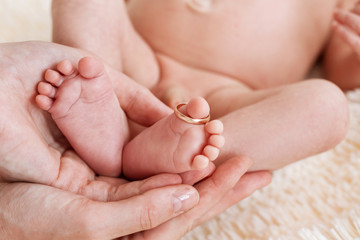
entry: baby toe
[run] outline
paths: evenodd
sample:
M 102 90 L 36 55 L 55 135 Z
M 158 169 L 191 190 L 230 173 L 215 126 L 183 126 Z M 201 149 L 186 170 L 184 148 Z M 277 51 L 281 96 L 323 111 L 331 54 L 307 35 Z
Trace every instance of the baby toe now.
M 225 142 L 225 138 L 221 135 L 211 135 L 209 138 L 209 144 L 213 146 L 218 148 L 222 148 L 224 146 Z
M 59 72 L 49 69 L 47 70 L 46 71 L 44 77 L 45 80 L 53 85 L 58 87 L 59 86 L 61 85 L 63 80 L 62 77 Z
M 43 95 L 37 95 L 35 99 L 36 102 L 39 107 L 40 108 L 46 111 L 48 111 L 51 107 L 53 104 L 53 99 Z
M 200 97 L 197 97 L 190 100 L 186 107 L 186 111 L 189 117 L 190 116 L 191 118 L 202 119 L 200 118 L 205 118 L 209 115 L 210 109 L 210 108 L 207 102 L 204 98 Z
M 220 150 L 216 147 L 208 145 L 208 146 L 205 147 L 203 151 L 205 156 L 211 161 L 214 161 L 219 155 Z
M 75 71 L 75 67 L 73 65 L 69 60 L 66 59 L 58 63 L 57 68 L 58 71 L 64 75 L 67 76 L 71 75 Z
M 224 128 L 223 123 L 219 120 L 213 120 L 211 121 L 205 125 L 205 128 L 208 133 L 213 134 L 221 134 L 223 132 Z
M 96 59 L 92 57 L 85 57 L 81 59 L 78 64 L 78 70 L 81 76 L 85 78 L 91 79 L 92 78 L 98 77 L 105 72 L 104 66 L 101 62 Z
M 200 170 L 204 169 L 209 165 L 209 161 L 208 157 L 207 157 L 203 155 L 198 155 L 193 159 L 192 166 L 191 165 L 192 169 L 193 170 Z
M 48 97 L 53 98 L 55 97 L 56 91 L 55 87 L 53 87 L 50 83 L 44 82 L 40 82 L 38 85 L 38 92 L 42 95 L 44 95 Z

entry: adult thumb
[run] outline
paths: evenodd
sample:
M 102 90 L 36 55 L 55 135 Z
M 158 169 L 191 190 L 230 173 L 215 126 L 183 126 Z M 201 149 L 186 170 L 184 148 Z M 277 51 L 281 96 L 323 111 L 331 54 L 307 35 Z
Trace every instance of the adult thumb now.
M 145 126 L 149 126 L 172 113 L 172 110 L 168 107 L 152 94 L 150 90 L 139 84 L 125 75 L 110 68 L 107 70 L 112 79 L 113 83 L 114 90 L 118 98 L 120 104 L 122 108 L 130 119 L 137 123 Z
M 199 203 L 199 195 L 196 189 L 188 185 L 175 185 L 151 190 L 142 194 L 123 200 L 115 202 L 95 202 L 91 207 L 92 209 L 88 212 L 92 214 L 87 219 L 97 219 L 95 226 L 91 226 L 95 238 L 99 237 L 100 238 L 115 238 L 128 235 L 137 232 L 153 228 L 184 212 L 189 210 Z

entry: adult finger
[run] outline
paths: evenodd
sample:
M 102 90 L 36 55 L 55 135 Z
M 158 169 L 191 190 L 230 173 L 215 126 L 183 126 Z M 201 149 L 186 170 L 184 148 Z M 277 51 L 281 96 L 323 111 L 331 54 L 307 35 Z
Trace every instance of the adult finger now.
M 336 21 L 334 21 L 332 25 L 334 29 L 335 33 L 349 45 L 353 50 L 356 54 L 360 55 L 360 36 L 358 35 L 351 29 L 347 26 L 340 23 Z
M 126 112 L 127 116 L 135 122 L 147 126 L 149 126 L 172 113 L 172 110 L 169 108 L 157 98 L 146 88 L 140 85 L 125 75 L 121 73 L 110 68 L 107 69 L 107 70 L 112 79 L 114 87 L 115 92 L 118 97 L 122 109 Z
M 252 163 L 251 159 L 244 157 L 235 157 L 228 160 L 219 166 L 212 176 L 196 185 L 195 185 L 200 195 L 200 201 L 198 205 L 189 211 L 163 224 L 156 228 L 133 236 L 134 239 L 179 239 L 190 230 L 199 224 L 203 217 L 212 207 L 217 205 L 237 183 L 243 174 L 248 170 Z
M 199 193 L 201 198 L 200 202 L 205 208 L 210 205 L 214 206 L 230 191 L 235 187 L 238 182 L 250 167 L 252 164 L 252 159 L 245 157 L 235 157 L 228 160 L 224 163 L 218 167 L 218 168 L 211 177 L 200 183 L 195 186 Z
M 334 17 L 336 21 L 352 30 L 357 34 L 360 35 L 360 16 L 357 14 L 353 12 L 344 10 L 336 10 L 334 13 Z
M 154 189 L 137 196 L 124 200 L 116 202 L 101 203 L 97 202 L 90 205 L 82 212 L 85 214 L 85 219 L 90 219 L 86 224 L 86 229 L 91 229 L 91 233 L 94 238 L 104 238 L 104 236 L 112 238 L 128 235 L 132 233 L 141 231 L 153 228 L 182 213 L 192 208 L 198 203 L 199 199 L 198 193 L 193 187 L 186 185 L 178 185 L 158 189 Z M 93 222 L 95 218 L 97 222 Z
M 256 191 L 266 186 L 271 183 L 272 177 L 271 173 L 267 171 L 257 172 L 247 173 L 243 176 L 242 176 L 240 180 L 231 191 L 228 192 L 218 203 L 199 219 L 197 224 L 200 224 L 218 215 L 230 207 L 254 193 Z
M 55 181 L 51 183 L 51 186 L 77 194 L 81 195 L 93 200 L 100 201 L 114 201 L 124 199 L 138 195 L 152 189 L 173 185 L 180 184 L 182 181 L 179 175 L 175 174 L 160 174 L 141 181 L 127 182 L 126 180 L 119 178 L 101 177 L 95 177 L 95 173 L 90 169 L 74 151 L 66 151 L 61 158 L 61 167 Z
M 193 185 L 198 182 L 209 176 L 214 172 L 216 168 L 214 164 L 211 162 L 210 161 L 209 166 L 202 170 L 195 170 L 182 173 L 180 175 L 182 179 L 182 183 L 190 185 Z
M 147 179 L 138 181 L 130 182 L 119 184 L 114 184 L 114 179 L 107 178 L 113 183 L 109 185 L 109 182 L 104 181 L 104 177 L 99 178 L 99 180 L 92 182 L 88 187 L 86 197 L 96 196 L 92 199 L 99 201 L 115 201 L 132 197 L 146 192 L 153 189 L 161 188 L 167 186 L 182 184 L 182 180 L 180 176 L 176 174 L 158 174 L 160 175 L 153 176 Z M 101 199 L 98 197 L 100 192 L 103 192 L 102 196 L 105 197 Z
M 0 183 L 0 231 L 0 235 L 5 237 L 9 235 L 11 239 L 80 239 L 111 239 L 154 227 L 183 212 L 191 208 L 198 203 L 198 193 L 193 187 L 185 185 L 180 185 L 151 190 L 143 194 L 125 200 L 105 203 L 103 202 L 92 201 L 84 197 L 72 193 L 47 186 L 38 184 L 22 183 L 14 183 L 10 184 Z

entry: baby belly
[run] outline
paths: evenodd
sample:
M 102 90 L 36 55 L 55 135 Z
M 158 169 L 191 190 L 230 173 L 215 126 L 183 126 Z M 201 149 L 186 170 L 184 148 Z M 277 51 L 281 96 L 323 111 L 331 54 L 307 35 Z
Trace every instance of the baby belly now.
M 242 82 L 255 89 L 276 86 L 302 79 L 316 58 L 326 39 L 328 32 L 335 0 L 314 0 L 310 1 L 298 0 L 291 1 L 283 0 L 264 1 L 260 0 L 247 1 L 233 0 L 151 0 L 131 0 L 129 4 L 129 14 L 136 29 L 155 51 L 190 67 L 219 74 Z M 316 4 L 322 5 L 321 9 L 314 9 Z

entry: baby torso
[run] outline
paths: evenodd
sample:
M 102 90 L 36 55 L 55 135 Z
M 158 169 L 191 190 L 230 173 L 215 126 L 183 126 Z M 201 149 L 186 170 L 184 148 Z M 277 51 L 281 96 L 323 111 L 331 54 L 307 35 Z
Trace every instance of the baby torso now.
M 161 67 L 170 69 L 161 69 L 159 74 L 174 71 L 174 76 L 182 75 L 186 68 L 195 73 L 192 83 L 199 81 L 204 81 L 203 87 L 207 80 L 199 80 L 202 72 L 205 78 L 210 79 L 214 76 L 206 92 L 223 84 L 230 84 L 232 80 L 253 89 L 272 87 L 302 80 L 324 46 L 329 33 L 333 10 L 337 3 L 337 0 L 274 0 L 270 1 L 258 0 L 245 1 L 241 0 L 131 0 L 128 7 L 130 16 L 134 27 L 150 46 L 158 57 Z M 191 78 L 191 74 L 183 78 Z

